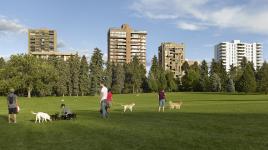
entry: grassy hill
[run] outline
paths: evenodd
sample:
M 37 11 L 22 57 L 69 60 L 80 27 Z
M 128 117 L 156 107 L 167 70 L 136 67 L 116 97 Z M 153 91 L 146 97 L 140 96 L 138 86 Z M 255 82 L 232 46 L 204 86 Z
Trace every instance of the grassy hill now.
M 185 149 L 189 150 L 193 149 L 204 150 L 266 150 L 268 146 L 268 95 L 234 95 L 203 93 L 167 93 L 167 100 L 175 101 L 180 100 L 184 102 L 181 110 L 171 110 L 167 109 L 164 113 L 157 112 L 158 106 L 158 101 L 156 95 L 152 94 L 142 94 L 114 95 L 114 100 L 112 109 L 109 119 L 104 119 L 100 118 L 99 111 L 98 97 L 53 97 L 35 98 L 29 99 L 20 97 L 19 102 L 21 110 L 17 118 L 17 124 L 7 124 L 7 114 L 6 101 L 5 97 L 0 97 L 0 150 L 47 150 L 62 149 L 67 150 L 112 149 L 116 150 L 135 149 L 149 150 L 150 149 L 165 149 L 172 150 Z M 51 114 L 58 112 L 63 98 L 65 104 L 73 111 L 77 113 L 77 120 L 62 121 L 56 121 L 40 124 L 35 124 L 34 121 L 35 116 L 30 113 L 32 111 L 42 111 Z M 122 113 L 122 107 L 118 104 L 127 104 L 135 101 L 134 112 L 130 112 Z

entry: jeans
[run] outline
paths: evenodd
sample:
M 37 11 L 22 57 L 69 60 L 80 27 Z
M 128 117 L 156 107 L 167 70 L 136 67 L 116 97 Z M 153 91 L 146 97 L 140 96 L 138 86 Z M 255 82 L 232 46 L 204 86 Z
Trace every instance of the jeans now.
M 106 100 L 102 100 L 101 103 L 102 117 L 104 118 L 108 117 L 108 115 L 106 109 Z

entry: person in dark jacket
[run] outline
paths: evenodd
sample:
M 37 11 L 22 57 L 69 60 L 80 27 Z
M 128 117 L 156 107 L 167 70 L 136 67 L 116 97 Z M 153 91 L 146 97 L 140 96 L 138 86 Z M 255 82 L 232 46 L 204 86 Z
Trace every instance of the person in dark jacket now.
M 158 110 L 160 113 L 161 109 L 161 107 L 163 112 L 164 112 L 165 104 L 165 100 L 166 98 L 164 90 L 163 89 L 159 91 L 159 109 Z
M 18 122 L 16 120 L 16 115 L 18 111 L 17 110 L 18 105 L 17 101 L 17 97 L 15 93 L 14 95 L 14 89 L 10 89 L 10 92 L 7 97 L 8 114 L 8 122 L 11 123 L 12 123 L 13 120 L 13 124 L 14 123 Z

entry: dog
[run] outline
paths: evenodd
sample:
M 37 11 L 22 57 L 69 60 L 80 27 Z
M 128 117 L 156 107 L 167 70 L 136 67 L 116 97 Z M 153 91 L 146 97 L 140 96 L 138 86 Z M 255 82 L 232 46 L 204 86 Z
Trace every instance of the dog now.
M 61 115 L 61 119 L 63 120 L 67 120 L 76 119 L 76 114 L 74 113 L 69 114 Z
M 128 108 L 132 113 L 133 108 L 135 105 L 135 103 L 131 103 L 133 104 L 122 105 L 122 104 L 120 105 L 124 107 L 124 111 L 125 113 Z
M 46 113 L 42 112 L 38 112 L 36 113 L 32 112 L 32 114 L 36 115 L 35 122 L 36 124 L 38 120 L 38 123 L 45 122 L 43 121 L 47 122 L 47 120 L 50 121 L 52 121 L 51 117 L 49 117 L 51 116 Z
M 176 102 L 169 101 L 170 110 L 171 109 L 180 109 L 182 104 L 183 104 L 182 101 Z
M 50 115 L 51 119 L 51 120 L 55 121 L 53 120 L 60 120 L 59 114 L 58 113 L 54 113 L 56 114 Z

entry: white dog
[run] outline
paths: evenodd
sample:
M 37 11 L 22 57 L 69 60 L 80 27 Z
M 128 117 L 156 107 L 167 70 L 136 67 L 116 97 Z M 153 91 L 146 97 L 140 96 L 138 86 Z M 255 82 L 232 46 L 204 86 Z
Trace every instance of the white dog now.
M 124 105 L 120 105 L 124 107 L 124 113 L 128 108 L 132 113 L 133 108 L 135 105 L 135 103 L 131 103 L 133 104 Z
M 35 122 L 35 124 L 38 120 L 38 124 L 39 123 L 44 121 L 47 122 L 47 120 L 52 121 L 50 115 L 46 114 L 48 113 L 40 112 L 35 113 L 33 112 L 31 113 L 36 115 Z
M 170 109 L 180 109 L 180 108 L 182 104 L 181 100 L 180 102 L 175 102 L 177 103 L 170 101 L 169 102 Z

